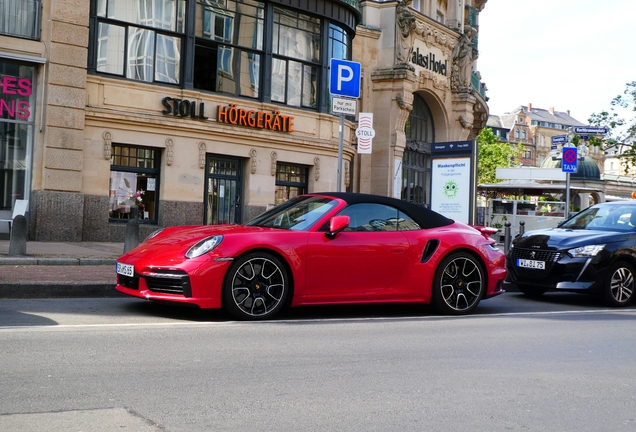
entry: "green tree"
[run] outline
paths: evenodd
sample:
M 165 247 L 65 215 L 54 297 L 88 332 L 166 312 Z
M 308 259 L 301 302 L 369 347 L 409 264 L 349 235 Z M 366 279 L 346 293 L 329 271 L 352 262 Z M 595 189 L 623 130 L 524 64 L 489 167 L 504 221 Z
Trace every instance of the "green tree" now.
M 500 182 L 496 177 L 496 168 L 508 168 L 519 164 L 521 150 L 520 146 L 500 141 L 499 137 L 494 134 L 490 128 L 483 128 L 478 137 L 478 184 L 488 184 Z
M 630 147 L 621 155 L 627 163 L 627 166 L 636 166 L 636 130 L 636 80 L 626 84 L 626 88 L 622 95 L 619 95 L 610 102 L 610 110 L 592 114 L 588 121 L 592 126 L 607 127 L 610 132 L 603 137 L 590 137 L 590 144 L 600 147 L 604 151 L 611 147 L 621 144 L 630 144 Z

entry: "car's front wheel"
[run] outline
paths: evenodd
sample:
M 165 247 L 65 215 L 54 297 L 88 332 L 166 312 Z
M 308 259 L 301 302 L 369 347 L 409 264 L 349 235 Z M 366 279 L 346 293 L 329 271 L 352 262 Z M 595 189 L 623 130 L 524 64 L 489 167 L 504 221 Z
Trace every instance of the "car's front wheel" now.
M 442 260 L 436 271 L 434 280 L 432 297 L 435 307 L 442 313 L 456 315 L 468 313 L 477 307 L 486 289 L 486 278 L 484 269 L 480 262 L 472 255 L 464 252 L 458 252 L 450 255 Z
M 289 293 L 289 278 L 286 270 L 279 259 L 267 253 L 252 253 L 239 258 L 230 268 L 225 282 L 223 294 L 223 305 L 226 311 L 237 319 L 246 320 L 254 320 L 271 318 L 283 307 Z
M 610 269 L 603 293 L 605 301 L 611 306 L 621 307 L 627 305 L 633 297 L 635 284 L 635 275 L 633 266 L 626 262 L 616 262 Z

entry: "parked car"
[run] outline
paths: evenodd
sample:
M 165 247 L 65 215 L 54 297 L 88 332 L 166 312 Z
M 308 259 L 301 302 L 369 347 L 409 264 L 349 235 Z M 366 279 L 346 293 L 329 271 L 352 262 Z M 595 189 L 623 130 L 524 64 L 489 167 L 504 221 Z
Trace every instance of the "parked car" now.
M 539 296 L 550 290 L 557 290 L 598 294 L 611 306 L 626 306 L 634 297 L 634 281 L 636 265 L 636 201 L 596 204 L 576 214 L 560 224 L 557 228 L 529 231 L 513 240 L 507 258 L 507 274 L 506 285 L 510 290 L 515 286 L 522 292 L 530 296 Z
M 149 300 L 195 305 L 201 308 L 223 308 L 236 318 L 245 320 L 270 318 L 286 306 L 370 303 L 432 303 L 444 314 L 465 314 L 475 309 L 481 300 L 501 293 L 505 274 L 505 255 L 488 235 L 490 228 L 478 229 L 456 222 L 426 208 L 400 200 L 375 195 L 344 193 L 315 193 L 300 196 L 283 203 L 243 225 L 182 226 L 165 228 L 117 260 L 117 290 L 125 294 Z

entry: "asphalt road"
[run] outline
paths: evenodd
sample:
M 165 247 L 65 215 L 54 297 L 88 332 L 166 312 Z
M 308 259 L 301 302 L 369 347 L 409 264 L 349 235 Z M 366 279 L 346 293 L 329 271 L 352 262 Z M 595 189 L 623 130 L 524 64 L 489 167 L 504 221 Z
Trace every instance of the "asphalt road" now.
M 228 320 L 222 313 L 168 307 L 132 299 L 8 300 L 0 302 L 0 430 L 171 431 L 559 431 L 636 431 L 636 308 L 608 309 L 590 297 L 567 294 L 549 294 L 539 302 L 513 292 L 480 303 L 477 314 L 466 317 L 441 317 L 426 308 L 411 306 L 337 307 L 297 309 L 271 322 L 241 323 Z

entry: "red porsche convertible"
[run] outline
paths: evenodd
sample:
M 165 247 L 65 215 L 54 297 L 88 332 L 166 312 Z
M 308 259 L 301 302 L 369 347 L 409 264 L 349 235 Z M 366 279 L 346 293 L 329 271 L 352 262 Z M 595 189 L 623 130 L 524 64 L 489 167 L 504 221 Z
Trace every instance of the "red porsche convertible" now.
M 501 294 L 505 275 L 505 257 L 487 231 L 456 222 L 426 208 L 393 198 L 355 193 L 314 193 L 296 197 L 272 209 L 243 225 L 219 225 L 170 227 L 156 232 L 139 246 L 120 257 L 116 265 L 118 291 L 131 296 L 157 301 L 191 304 L 203 308 L 223 308 L 237 319 L 250 320 L 271 318 L 283 308 L 307 305 L 379 303 L 433 303 L 442 314 L 463 314 L 474 310 L 482 299 Z

